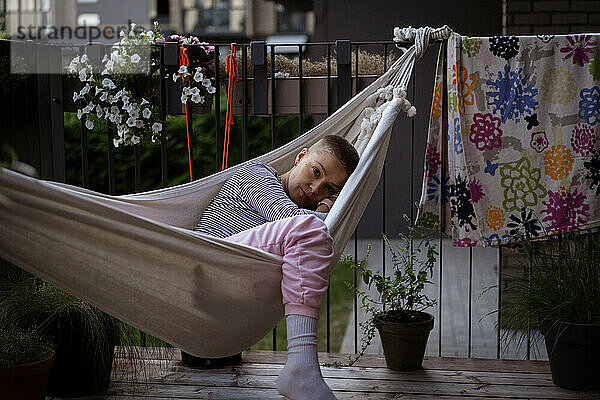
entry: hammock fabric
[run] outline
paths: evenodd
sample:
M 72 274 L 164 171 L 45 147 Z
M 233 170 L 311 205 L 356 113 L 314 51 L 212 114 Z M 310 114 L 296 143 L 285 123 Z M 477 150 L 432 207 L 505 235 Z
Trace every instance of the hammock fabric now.
M 443 53 L 439 56 L 430 121 L 419 220 L 421 224 L 439 228 L 441 221 L 445 232 L 452 235 L 454 246 L 485 246 L 507 244 L 522 236 L 534 238 L 567 231 L 597 231 L 600 225 L 600 61 L 595 43 L 600 41 L 599 34 L 518 36 L 470 38 L 454 34 L 448 39 L 447 64 L 447 93 L 443 93 Z M 448 115 L 442 114 L 442 98 L 448 95 Z M 442 121 L 447 118 L 448 132 L 444 132 Z
M 195 233 L 191 230 L 224 181 L 245 164 L 241 164 L 191 183 L 150 192 L 121 196 L 111 196 L 64 184 L 34 179 L 8 170 L 0 170 L 0 192 L 11 201 L 9 207 L 0 207 L 0 256 L 130 324 L 200 357 L 218 357 L 234 354 L 254 344 L 272 329 L 283 316 L 281 289 L 281 259 L 254 248 Z M 270 164 L 281 174 L 291 166 L 299 149 L 314 143 L 326 134 L 341 135 L 355 145 L 361 157 L 356 172 L 351 175 L 325 221 L 334 239 L 334 247 L 339 255 L 352 234 L 379 180 L 385 159 L 393 123 L 400 109 L 410 110 L 410 103 L 403 98 L 417 54 L 413 44 L 387 72 L 322 123 L 297 139 L 256 159 Z

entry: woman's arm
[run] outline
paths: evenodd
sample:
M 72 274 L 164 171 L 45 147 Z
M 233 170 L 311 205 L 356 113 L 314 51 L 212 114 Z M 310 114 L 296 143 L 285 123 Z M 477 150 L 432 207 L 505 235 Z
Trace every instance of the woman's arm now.
M 329 210 L 324 206 L 315 211 L 301 208 L 296 205 L 287 195 L 284 190 L 281 180 L 273 169 L 265 164 L 256 163 L 249 165 L 246 169 L 245 173 L 240 176 L 241 191 L 245 201 L 267 220 L 272 221 L 286 218 L 297 215 L 306 214 L 314 214 L 323 220 Z

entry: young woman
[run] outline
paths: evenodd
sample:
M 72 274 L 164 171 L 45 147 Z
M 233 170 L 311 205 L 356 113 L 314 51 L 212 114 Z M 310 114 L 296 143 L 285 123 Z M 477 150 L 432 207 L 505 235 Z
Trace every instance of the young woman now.
M 280 177 L 268 164 L 252 162 L 229 179 L 211 202 L 194 230 L 198 232 L 223 238 L 257 248 L 282 257 L 282 279 L 281 288 L 285 309 L 288 345 L 288 356 L 286 364 L 277 381 L 277 391 L 293 400 L 335 399 L 335 397 L 321 376 L 317 355 L 317 322 L 323 297 L 327 289 L 329 276 L 335 263 L 331 237 L 323 221 L 344 184 L 357 165 L 359 157 L 354 147 L 342 137 L 328 135 L 309 148 L 303 148 L 296 157 L 295 165 Z

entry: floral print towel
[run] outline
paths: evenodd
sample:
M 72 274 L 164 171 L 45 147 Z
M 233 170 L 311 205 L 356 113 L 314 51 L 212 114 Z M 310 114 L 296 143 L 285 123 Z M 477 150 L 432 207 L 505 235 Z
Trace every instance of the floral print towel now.
M 419 223 L 452 234 L 454 246 L 490 246 L 510 243 L 518 235 L 534 238 L 542 235 L 575 230 L 596 230 L 600 225 L 600 34 L 523 36 L 507 36 L 484 38 L 471 38 L 453 34 L 448 41 L 446 72 L 443 67 L 443 55 L 440 50 L 434 88 L 425 158 L 424 178 L 418 218 Z M 443 116 L 442 95 L 447 95 L 447 113 Z M 448 91 L 444 94 L 444 71 Z

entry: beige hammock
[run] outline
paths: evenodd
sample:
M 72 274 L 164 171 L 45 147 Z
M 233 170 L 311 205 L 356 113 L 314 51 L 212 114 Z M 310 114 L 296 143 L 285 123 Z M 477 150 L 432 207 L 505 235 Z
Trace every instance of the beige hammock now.
M 122 196 L 110 196 L 69 185 L 35 179 L 6 169 L 0 171 L 0 193 L 10 200 L 8 207 L 0 207 L 0 256 L 34 274 L 140 329 L 200 357 L 217 357 L 231 355 L 251 346 L 267 334 L 283 317 L 281 258 L 254 248 L 199 234 L 191 230 L 224 181 L 245 164 L 242 164 L 191 183 L 149 192 Z M 334 246 L 339 256 L 352 234 L 378 182 L 384 163 L 393 124 L 401 108 L 414 113 L 400 88 L 407 86 L 414 65 L 416 50 L 413 44 L 387 72 L 322 123 L 291 142 L 256 159 L 270 164 L 281 174 L 291 166 L 299 149 L 312 144 L 328 133 L 343 136 L 355 145 L 361 156 L 357 169 L 350 177 L 325 221 L 334 239 Z

